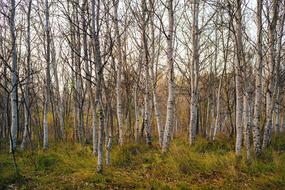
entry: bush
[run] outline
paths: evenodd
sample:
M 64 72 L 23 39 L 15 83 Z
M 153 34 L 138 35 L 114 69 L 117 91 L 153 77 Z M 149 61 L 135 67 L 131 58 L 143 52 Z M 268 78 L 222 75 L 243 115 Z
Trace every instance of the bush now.
M 48 154 L 50 155 L 40 155 L 37 161 L 37 166 L 39 170 L 48 170 L 53 169 L 54 166 L 59 163 L 60 160 L 59 160 L 57 156 L 53 154 Z
M 207 141 L 207 140 L 202 138 L 198 138 L 194 145 L 190 148 L 192 148 L 194 152 L 203 153 L 211 153 L 224 154 L 230 152 L 232 148 L 231 147 L 228 140 L 224 137 L 218 136 L 215 141 Z
M 283 133 L 282 133 L 278 135 L 273 139 L 272 144 L 272 148 L 277 151 L 280 152 L 284 152 L 285 150 L 285 134 Z
M 112 157 L 113 161 L 112 162 L 114 166 L 121 167 L 130 167 L 134 165 L 134 157 L 141 152 L 140 147 L 137 145 L 125 145 L 127 146 L 119 147 L 114 152 L 113 150 Z

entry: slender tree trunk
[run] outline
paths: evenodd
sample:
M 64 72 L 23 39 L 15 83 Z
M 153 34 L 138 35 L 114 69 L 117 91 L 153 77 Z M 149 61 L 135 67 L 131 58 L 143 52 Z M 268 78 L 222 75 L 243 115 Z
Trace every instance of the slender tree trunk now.
M 236 154 L 238 157 L 241 156 L 242 136 L 242 119 L 243 107 L 242 109 L 243 104 L 242 85 L 242 78 L 241 80 L 242 73 L 241 68 L 244 64 L 244 55 L 242 41 L 242 31 L 241 27 L 242 23 L 241 6 L 242 2 L 241 0 L 237 0 L 236 2 L 237 10 L 236 23 L 235 27 L 236 33 L 236 51 L 237 49 L 236 58 L 236 65 L 235 69 L 236 75 L 235 73 L 236 81 Z
M 110 162 L 111 152 L 112 145 L 113 131 L 113 113 L 111 105 L 111 102 L 109 106 L 110 123 L 109 134 L 108 133 L 109 138 L 108 139 L 108 143 L 106 149 L 106 165 L 109 166 L 110 166 Z
M 151 53 L 152 57 L 151 62 L 151 74 L 152 86 L 153 104 L 155 113 L 157 129 L 158 131 L 159 143 L 161 147 L 163 143 L 163 135 L 164 129 L 162 125 L 160 108 L 158 100 L 157 89 L 157 66 L 159 59 L 158 57 L 157 57 L 157 61 L 155 60 L 156 54 L 155 56 L 155 30 L 154 17 L 154 13 L 151 13 L 151 22 Z M 154 5 L 154 0 L 150 0 L 150 4 L 152 12 L 156 11 L 155 10 Z M 158 55 L 159 56 L 160 47 L 158 47 Z M 160 41 L 160 35 L 159 37 L 159 43 Z M 156 65 L 155 63 L 156 61 Z
M 146 4 L 146 0 L 142 0 L 141 2 L 142 10 L 142 49 L 143 55 L 142 53 L 143 58 L 142 58 L 145 71 L 145 86 L 144 105 L 144 112 L 145 110 L 144 119 L 145 130 L 146 136 L 146 140 L 147 144 L 151 145 L 151 135 L 150 116 L 150 103 L 149 80 L 149 64 L 148 49 L 148 45 L 146 33 L 147 24 L 146 17 L 147 9 Z
M 174 22 L 173 0 L 169 0 L 167 1 L 168 21 L 168 26 L 167 47 L 167 67 L 168 87 L 168 95 L 167 108 L 166 121 L 164 133 L 163 140 L 162 152 L 166 152 L 168 149 L 170 142 L 170 137 L 174 126 L 174 111 L 175 101 L 174 72 L 174 68 L 173 63 L 174 65 L 173 54 L 173 43 L 174 23 Z
M 262 149 L 266 148 L 268 145 L 270 141 L 271 137 L 271 133 L 273 124 L 272 120 L 273 112 L 273 98 L 274 92 L 273 94 L 274 88 L 273 90 L 274 83 L 273 79 L 275 61 L 275 45 L 276 39 L 275 41 L 276 32 L 276 28 L 278 16 L 278 2 L 277 0 L 273 0 L 272 3 L 272 21 L 269 21 L 268 30 L 269 49 L 268 56 L 268 66 L 267 79 L 266 100 L 266 123 L 265 125 L 263 138 Z
M 257 13 L 256 18 L 257 22 L 257 42 L 256 59 L 256 63 L 255 84 L 255 99 L 254 110 L 253 131 L 253 142 L 254 152 L 257 157 L 261 154 L 261 150 L 260 129 L 260 115 L 261 115 L 260 111 L 261 105 L 260 100 L 261 102 L 262 88 L 262 72 L 263 68 L 262 57 L 262 10 L 263 0 L 257 0 Z
M 25 85 L 24 94 L 24 115 L 25 119 L 24 124 L 24 132 L 23 139 L 21 145 L 21 146 L 22 151 L 25 147 L 26 143 L 28 139 L 28 132 L 30 124 L 30 105 L 29 88 L 31 77 L 31 65 L 30 61 L 31 57 L 31 53 L 30 34 L 30 24 L 31 10 L 32 0 L 30 0 L 28 5 L 27 22 L 27 40 L 26 38 L 27 46 L 27 77 Z
M 199 4 L 198 0 L 194 0 L 194 2 L 192 5 L 192 34 L 192 59 L 190 69 L 191 67 L 191 97 L 190 110 L 191 110 L 190 114 L 189 135 L 189 144 L 193 144 L 195 140 L 197 131 L 198 115 L 198 83 L 199 67 L 198 69 L 199 61 L 199 56 L 198 49 L 199 51 L 198 44 L 199 46 L 198 37 L 199 33 L 198 28 L 198 22 Z
M 275 135 L 279 134 L 280 132 L 280 88 L 278 87 L 277 86 L 278 90 L 277 88 L 276 100 L 275 107 L 276 105 L 275 110 L 276 117 L 275 120 Z
M 249 160 L 250 160 L 250 134 L 251 120 L 252 122 L 251 115 L 251 109 L 249 103 L 248 96 L 249 95 L 245 92 L 243 96 L 243 117 L 244 135 L 244 143 L 246 150 L 246 159 Z
M 45 0 L 45 15 L 46 19 L 45 24 L 46 42 L 47 47 L 46 48 L 46 60 L 47 64 L 46 69 L 46 82 L 45 97 L 44 108 L 43 127 L 44 131 L 43 148 L 46 149 L 48 148 L 48 123 L 47 119 L 49 110 L 50 90 L 50 81 L 51 83 L 50 76 L 50 38 L 49 19 L 49 5 L 48 0 Z
M 15 13 L 16 9 L 15 0 L 11 0 L 11 9 L 10 24 L 10 28 L 12 43 L 12 86 L 11 105 L 11 115 L 12 117 L 10 141 L 10 151 L 13 152 L 16 150 L 16 145 L 18 125 L 19 124 L 18 119 L 18 78 L 17 65 L 17 58 L 16 43 L 15 24 Z
M 113 0 L 114 8 L 114 22 L 115 26 L 116 44 L 118 60 L 117 67 L 116 85 L 116 89 L 117 109 L 117 115 L 119 134 L 119 144 L 122 145 L 124 144 L 123 119 L 122 100 L 122 95 L 121 78 L 122 56 L 121 47 L 122 49 L 121 42 L 119 28 L 118 12 L 119 0 Z
M 215 140 L 216 135 L 218 127 L 219 127 L 220 123 L 219 124 L 220 120 L 220 100 L 221 92 L 223 77 L 224 72 L 226 68 L 226 62 L 225 60 L 224 69 L 222 75 L 219 82 L 218 92 L 217 96 L 216 111 L 215 124 L 213 136 L 213 140 Z
M 95 57 L 96 85 L 96 89 L 95 104 L 98 110 L 99 114 L 99 122 L 98 143 L 98 151 L 97 172 L 102 174 L 103 170 L 103 145 L 104 119 L 104 115 L 102 105 L 102 90 L 103 72 L 103 68 L 101 60 L 100 42 L 99 39 L 99 16 L 100 4 L 100 0 L 97 0 L 97 4 L 95 7 L 95 0 L 92 0 L 92 19 L 93 35 L 93 39 L 95 50 Z M 97 128 L 93 129 L 93 134 L 94 136 L 94 132 Z M 96 117 L 96 112 L 94 116 L 93 121 Z

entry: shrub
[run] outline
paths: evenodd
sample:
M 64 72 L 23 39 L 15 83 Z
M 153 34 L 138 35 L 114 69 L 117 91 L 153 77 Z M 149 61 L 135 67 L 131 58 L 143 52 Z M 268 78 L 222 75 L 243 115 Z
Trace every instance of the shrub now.
M 114 152 L 113 150 L 112 157 L 112 162 L 114 166 L 123 167 L 129 167 L 133 166 L 134 162 L 134 157 L 141 152 L 140 149 L 141 148 L 137 145 L 126 145 L 122 147 L 118 147 Z
M 38 159 L 37 164 L 39 170 L 48 170 L 53 169 L 54 166 L 60 162 L 60 161 L 57 156 L 53 154 L 48 154 L 50 155 L 40 155 Z
M 272 148 L 277 151 L 280 152 L 284 152 L 285 150 L 285 134 L 283 133 L 279 134 L 272 140 Z

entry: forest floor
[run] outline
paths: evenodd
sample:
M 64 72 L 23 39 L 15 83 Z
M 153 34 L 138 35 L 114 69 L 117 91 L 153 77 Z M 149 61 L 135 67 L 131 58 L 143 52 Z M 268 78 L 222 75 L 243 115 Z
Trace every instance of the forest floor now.
M 16 152 L 16 158 L 20 173 L 20 176 L 15 176 L 12 158 L 7 149 L 3 149 L 1 144 L 0 155 L 0 189 L 186 189 L 262 189 L 266 190 L 271 189 L 276 190 L 285 189 L 285 135 L 276 138 L 269 149 L 258 159 L 254 159 L 249 162 L 236 158 L 234 152 L 234 143 L 226 139 L 221 137 L 213 143 L 199 137 L 197 143 L 189 148 L 186 140 L 173 140 L 168 154 L 162 154 L 160 148 L 157 146 L 148 147 L 147 145 L 128 145 L 121 147 L 114 145 L 111 156 L 111 167 L 104 166 L 103 174 L 96 174 L 96 158 L 92 153 L 91 145 L 83 146 L 79 144 L 69 143 L 60 143 L 52 144 L 47 151 L 40 150 L 20 152 Z

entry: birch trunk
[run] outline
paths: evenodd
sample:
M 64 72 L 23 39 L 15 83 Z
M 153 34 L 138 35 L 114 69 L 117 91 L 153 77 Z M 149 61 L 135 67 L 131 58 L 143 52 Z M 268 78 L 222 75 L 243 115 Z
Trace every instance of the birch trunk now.
M 244 135 L 244 143 L 246 150 L 246 159 L 249 160 L 250 160 L 250 136 L 251 118 L 251 110 L 249 105 L 248 94 L 245 92 L 243 96 L 243 117 Z
M 15 0 L 11 0 L 11 7 L 10 26 L 10 30 L 12 42 L 12 85 L 11 104 L 11 112 L 12 120 L 10 132 L 11 133 L 10 142 L 10 151 L 13 152 L 16 150 L 16 141 L 17 137 L 18 121 L 18 80 L 17 63 L 17 59 L 16 42 L 15 23 L 15 11 L 16 9 Z
M 192 59 L 190 68 L 191 70 L 191 91 L 190 114 L 189 135 L 189 141 L 190 145 L 194 143 L 196 137 L 198 120 L 198 78 L 199 70 L 198 66 L 199 62 L 198 43 L 198 32 L 199 34 L 198 27 L 198 22 L 199 4 L 199 0 L 194 0 L 194 2 L 192 5 Z
M 93 128 L 93 153 L 95 156 L 98 152 L 98 138 L 97 123 L 97 108 L 98 100 L 97 95 L 98 97 L 98 90 L 97 92 L 98 86 L 98 67 L 96 63 L 95 65 L 95 69 L 96 73 L 95 76 L 96 80 L 95 95 L 97 97 L 94 97 L 92 93 L 91 84 L 90 85 L 89 93 L 91 94 L 92 113 L 93 117 L 92 116 Z M 93 34 L 92 36 L 93 44 L 95 47 L 97 42 L 96 31 L 96 13 L 95 4 L 95 0 L 92 0 L 92 29 Z M 94 51 L 95 60 L 95 62 L 98 56 L 95 55 L 97 54 L 95 51 L 96 51 L 94 47 Z
M 75 69 L 76 71 L 76 84 L 77 111 L 77 118 L 78 124 L 77 128 L 78 130 L 78 134 L 79 142 L 82 143 L 83 143 L 83 91 L 83 85 L 81 73 L 81 63 L 80 59 L 81 55 L 81 39 L 80 41 L 81 34 L 80 36 L 81 31 L 79 17 L 79 9 L 82 7 L 79 7 L 79 0 L 77 0 L 76 3 L 75 11 L 75 15 L 76 31 L 73 32 L 76 32 L 76 45 L 75 43 L 76 51 L 75 63 L 76 67 Z
M 30 122 L 30 103 L 29 90 L 29 86 L 31 78 L 31 62 L 30 64 L 31 56 L 31 52 L 30 33 L 30 24 L 31 10 L 32 0 L 30 0 L 28 5 L 27 22 L 27 37 L 26 41 L 27 45 L 27 75 L 24 92 L 24 121 L 24 130 L 23 139 L 21 145 L 21 147 L 22 151 L 25 147 L 26 143 L 28 139 Z
M 95 50 L 95 57 L 96 85 L 96 95 L 95 104 L 97 108 L 98 106 L 99 118 L 99 122 L 98 143 L 98 153 L 97 168 L 97 172 L 102 174 L 103 170 L 103 145 L 104 137 L 103 139 L 104 125 L 104 115 L 102 105 L 102 90 L 103 72 L 103 68 L 101 60 L 100 42 L 99 37 L 99 16 L 100 4 L 100 0 L 97 0 L 97 4 L 95 7 L 95 0 L 92 0 L 92 19 L 93 35 L 93 39 Z M 97 129 L 95 128 L 93 132 Z M 94 115 L 95 116 L 93 119 L 97 117 Z M 96 11 L 95 9 L 96 6 Z
M 257 39 L 256 62 L 255 83 L 255 100 L 254 109 L 253 130 L 253 142 L 254 152 L 257 157 L 261 154 L 261 150 L 260 129 L 260 112 L 261 104 L 260 104 L 262 92 L 262 72 L 263 68 L 262 57 L 262 8 L 263 0 L 257 0 L 257 13 L 256 17 L 257 29 Z
M 59 120 L 60 138 L 64 139 L 65 138 L 64 129 L 64 115 L 63 110 L 64 104 L 63 106 L 62 98 L 60 94 L 59 84 L 58 73 L 58 69 L 56 59 L 56 51 L 54 43 L 54 40 L 51 40 L 51 58 L 51 62 L 53 66 L 53 72 L 55 83 L 55 93 L 57 100 L 56 110 L 56 114 L 58 115 Z
M 151 135 L 150 116 L 150 101 L 149 82 L 149 66 L 148 49 L 148 45 L 146 33 L 147 24 L 146 17 L 147 9 L 146 4 L 146 0 L 142 0 L 141 2 L 142 12 L 142 49 L 143 55 L 142 53 L 143 58 L 142 58 L 145 71 L 145 86 L 144 105 L 144 113 L 145 111 L 144 118 L 144 123 L 145 127 L 146 139 L 147 144 L 151 145 Z
M 175 99 L 174 78 L 174 68 L 173 63 L 174 65 L 173 54 L 173 43 L 174 23 L 174 22 L 173 0 L 169 0 L 167 1 L 168 21 L 168 26 L 167 47 L 167 67 L 168 87 L 168 95 L 167 108 L 166 121 L 164 133 L 163 140 L 162 152 L 166 152 L 168 149 L 170 141 L 171 133 L 173 129 L 174 121 L 174 113 Z
M 285 15 L 285 10 L 283 5 L 283 9 L 282 16 L 279 22 L 278 27 L 279 25 L 279 31 L 278 29 L 279 35 L 278 42 L 276 46 L 277 51 L 276 56 L 276 65 L 277 63 L 276 70 L 276 76 L 275 87 L 277 88 L 276 91 L 275 110 L 276 117 L 275 130 L 275 135 L 279 134 L 280 130 L 280 104 L 281 99 L 280 95 L 281 91 L 280 89 L 280 85 L 282 85 L 281 69 L 280 68 L 282 54 L 283 38 L 284 34 L 283 33 L 284 29 Z
M 160 108 L 158 100 L 157 89 L 157 67 L 159 59 L 159 55 L 160 47 L 158 47 L 157 59 L 155 60 L 156 55 L 155 54 L 155 30 L 154 19 L 154 15 L 155 14 L 151 13 L 151 48 L 152 52 L 151 53 L 152 57 L 151 62 L 151 74 L 152 86 L 153 104 L 155 113 L 157 129 L 158 131 L 159 143 L 162 148 L 163 142 L 163 135 L 164 129 L 162 125 L 161 117 Z M 151 10 L 154 12 L 155 10 L 154 6 L 154 2 L 155 1 L 151 0 L 150 1 Z M 159 37 L 159 44 L 160 42 L 160 35 Z
M 83 59 L 85 67 L 85 78 L 86 80 L 85 85 L 87 93 L 88 108 L 87 113 L 86 123 L 85 134 L 85 141 L 88 145 L 90 142 L 90 137 L 89 118 L 89 110 L 92 96 L 91 83 L 91 75 L 89 62 L 88 57 L 88 45 L 87 40 L 88 42 L 87 31 L 87 27 L 88 23 L 87 21 L 86 14 L 88 14 L 88 1 L 86 0 L 84 0 L 82 6 L 81 19 L 82 17 L 82 27 L 84 32 L 83 33 Z
M 222 75 L 219 82 L 218 92 L 217 96 L 216 111 L 215 124 L 213 136 L 213 140 L 215 140 L 216 135 L 218 127 L 219 127 L 220 123 L 219 124 L 220 116 L 220 98 L 222 85 L 223 77 L 223 73 Z M 224 68 L 225 70 L 225 67 Z
M 103 143 L 104 139 L 103 135 L 104 127 L 104 117 L 103 110 L 101 105 L 100 103 L 98 107 L 99 115 L 99 125 L 98 142 L 98 160 L 97 171 L 98 173 L 102 173 L 103 169 Z
M 118 12 L 119 0 L 113 0 L 114 10 L 114 22 L 116 41 L 117 42 L 116 44 L 118 59 L 117 69 L 116 82 L 116 89 L 117 109 L 117 115 L 119 134 L 119 144 L 122 145 L 124 144 L 124 140 L 123 123 L 123 119 L 122 100 L 122 96 L 121 77 L 122 57 L 122 55 L 121 48 L 122 48 L 121 43 L 119 28 Z
M 138 92 L 137 88 L 139 87 L 136 87 L 134 93 L 134 101 L 135 117 L 135 141 L 138 145 L 139 141 L 139 110 L 138 103 L 137 90 Z
M 50 92 L 50 81 L 51 83 L 50 76 L 50 38 L 49 19 L 49 5 L 48 0 L 45 0 L 45 15 L 46 19 L 45 24 L 46 42 L 47 47 L 46 48 L 46 60 L 47 64 L 46 69 L 46 82 L 45 97 L 44 110 L 43 123 L 44 135 L 43 144 L 43 148 L 46 149 L 48 148 L 48 123 L 47 119 L 49 110 Z
M 272 15 L 272 21 L 269 21 L 268 32 L 269 45 L 268 60 L 268 66 L 267 79 L 266 100 L 266 125 L 265 125 L 263 138 L 262 149 L 263 149 L 267 147 L 270 141 L 272 128 L 273 124 L 272 125 L 273 107 L 273 90 L 274 92 L 273 85 L 273 79 L 274 67 L 276 62 L 275 61 L 275 45 L 276 39 L 275 41 L 276 31 L 276 27 L 278 16 L 278 4 L 277 0 L 273 0 L 272 3 L 272 10 L 273 8 Z
M 108 109 L 110 117 L 110 123 L 109 134 L 105 134 L 108 135 L 109 139 L 108 137 L 108 141 L 106 149 L 106 165 L 109 166 L 110 166 L 110 162 L 111 152 L 112 145 L 113 131 L 113 114 L 111 104 L 111 103 L 110 101 L 109 109 Z
M 242 43 L 241 25 L 242 25 L 241 4 L 241 0 L 237 0 L 236 3 L 237 9 L 236 24 L 235 29 L 236 27 L 236 51 L 237 49 L 236 58 L 236 66 L 235 70 L 236 74 L 235 73 L 236 81 L 236 145 L 235 150 L 236 148 L 236 154 L 238 157 L 241 156 L 242 136 L 242 115 L 243 107 L 242 109 L 243 103 L 242 87 L 241 81 L 242 83 L 241 75 L 242 77 L 241 67 L 243 66 L 244 62 L 244 57 Z

